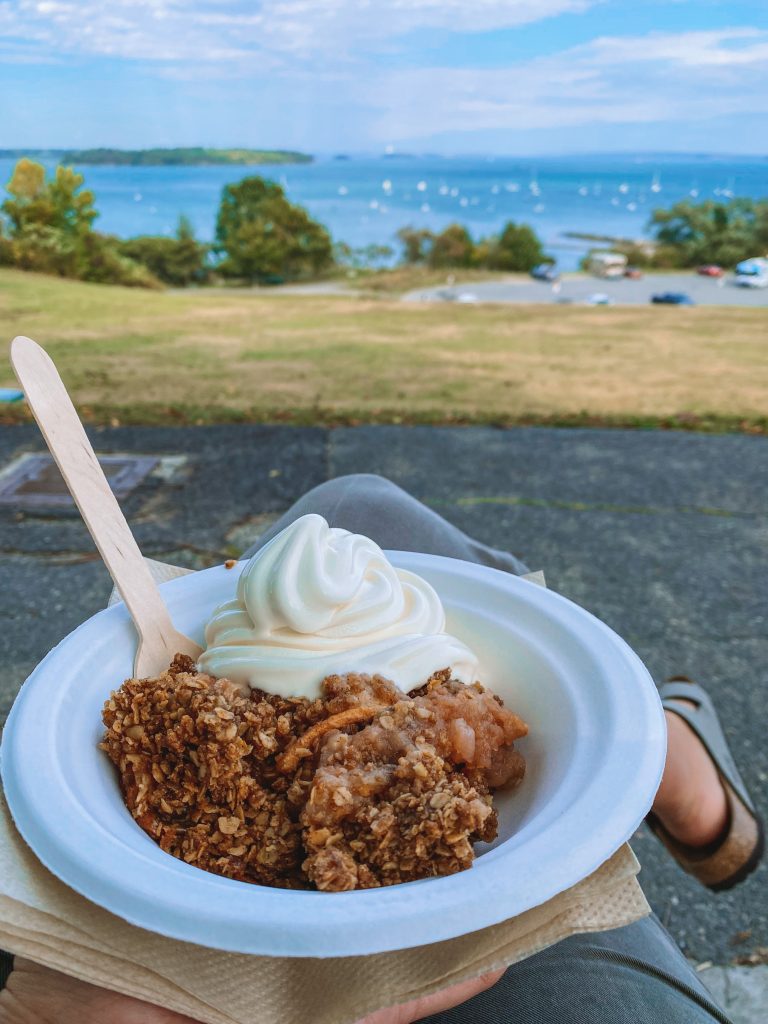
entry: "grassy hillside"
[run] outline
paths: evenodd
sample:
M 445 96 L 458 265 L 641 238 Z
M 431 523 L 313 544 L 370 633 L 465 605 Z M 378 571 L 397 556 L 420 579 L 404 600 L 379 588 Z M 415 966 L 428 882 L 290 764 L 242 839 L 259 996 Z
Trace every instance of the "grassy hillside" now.
M 2 270 L 0 274 L 0 319 L 6 339 L 23 332 L 43 344 L 54 357 L 85 418 L 105 422 L 211 422 L 244 419 L 307 422 L 583 422 L 765 431 L 768 424 L 768 361 L 765 354 L 766 312 L 760 309 L 651 307 L 475 306 L 408 304 L 386 297 L 282 294 L 278 291 L 201 291 L 149 293 Z M 6 356 L 1 356 L 0 386 L 14 382 Z M 24 415 L 22 404 L 0 407 L 5 420 Z

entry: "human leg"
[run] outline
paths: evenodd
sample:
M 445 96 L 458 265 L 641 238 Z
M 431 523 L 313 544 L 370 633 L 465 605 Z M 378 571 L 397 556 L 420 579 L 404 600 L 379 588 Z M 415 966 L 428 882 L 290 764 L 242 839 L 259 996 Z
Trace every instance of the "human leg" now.
M 509 968 L 496 985 L 460 1006 L 425 1019 L 421 1024 L 717 1024 L 729 1024 L 730 1019 L 718 1007 L 658 919 L 652 916 L 616 930 L 573 936 Z
M 333 526 L 364 534 L 386 549 L 418 551 L 472 561 L 519 575 L 529 572 L 524 563 L 509 553 L 492 548 L 470 537 L 389 480 L 372 474 L 354 474 L 327 481 L 303 495 L 283 516 L 245 552 L 243 557 L 249 557 L 283 529 L 301 516 L 310 513 L 320 514 Z
M 252 553 L 301 515 L 312 512 L 323 515 L 331 524 L 371 536 L 383 547 L 426 551 L 472 561 L 519 574 L 527 569 L 518 559 L 473 540 L 392 483 L 373 475 L 359 475 L 331 480 L 303 496 L 247 554 Z M 690 1021 L 727 1020 L 708 998 L 697 977 L 656 919 L 595 937 L 582 936 L 573 939 L 539 955 L 548 969 L 568 971 L 578 961 L 589 991 L 600 990 L 600 975 L 604 964 L 613 963 L 619 977 L 614 988 L 624 1001 L 650 983 L 652 992 L 662 987 L 666 1016 L 649 1016 L 648 1020 Z M 675 715 L 668 715 L 672 748 L 658 813 L 673 832 L 676 827 L 689 830 L 681 836 L 687 842 L 697 842 L 696 829 L 716 834 L 722 827 L 722 802 L 711 787 L 719 788 L 717 771 L 690 771 L 684 768 L 689 755 L 696 763 L 709 757 L 693 733 L 679 729 Z M 498 986 L 479 998 L 493 1008 L 497 992 L 510 984 L 508 979 L 518 969 L 512 968 Z M 518 968 L 524 974 L 537 968 L 538 956 Z M 446 1017 L 446 1021 L 483 1021 L 484 1017 Z M 615 1019 L 643 1021 L 632 1006 L 634 1016 Z M 614 1022 L 614 1017 L 607 1015 L 590 1019 Z M 568 956 L 568 964 L 561 968 L 558 956 Z M 690 1016 L 694 1005 L 700 1016 Z M 552 1021 L 570 1019 L 553 1015 Z M 630 952 L 621 950 L 629 942 Z M 605 1005 L 599 1001 L 596 1012 Z
M 307 513 L 321 514 L 332 525 L 368 535 L 384 548 L 421 551 L 480 563 L 519 575 L 529 571 L 524 563 L 511 554 L 490 547 L 470 537 L 389 480 L 373 474 L 354 474 L 333 479 L 316 487 L 303 496 L 263 535 L 244 553 L 247 558 L 293 521 Z M 693 846 L 708 845 L 728 827 L 726 802 L 715 765 L 698 738 L 677 714 L 666 712 L 670 747 L 664 775 L 653 809 L 662 823 L 677 840 Z

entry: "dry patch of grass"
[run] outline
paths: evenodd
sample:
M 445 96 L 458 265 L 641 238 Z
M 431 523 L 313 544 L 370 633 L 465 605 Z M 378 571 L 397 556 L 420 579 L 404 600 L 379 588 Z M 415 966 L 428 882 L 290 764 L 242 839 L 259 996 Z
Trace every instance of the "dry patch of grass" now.
M 411 305 L 387 297 L 187 292 L 150 293 L 64 281 L 0 270 L 0 315 L 7 337 L 25 332 L 49 349 L 82 411 L 93 418 L 138 422 L 237 420 L 479 422 L 613 422 L 765 429 L 768 404 L 768 360 L 765 356 L 766 312 L 760 309 L 720 308 Z M 13 383 L 7 362 L 0 367 L 0 384 Z M 20 413 L 7 406 L 6 418 Z
M 512 274 L 498 271 L 468 268 L 464 268 L 459 271 L 437 270 L 422 266 L 397 266 L 373 271 L 361 271 L 344 279 L 344 283 L 350 287 L 378 294 L 398 295 L 415 290 L 443 286 L 450 287 L 457 278 L 464 284 L 483 281 L 499 281 L 530 280 L 526 274 Z

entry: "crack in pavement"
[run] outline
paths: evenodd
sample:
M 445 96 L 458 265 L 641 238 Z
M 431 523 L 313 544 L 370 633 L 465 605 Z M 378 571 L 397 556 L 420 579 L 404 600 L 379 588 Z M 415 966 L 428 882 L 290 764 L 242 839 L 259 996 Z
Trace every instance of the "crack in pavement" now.
M 479 505 L 500 505 L 513 507 L 520 506 L 583 512 L 603 512 L 627 514 L 660 515 L 692 514 L 723 518 L 760 519 L 765 517 L 758 513 L 740 512 L 704 506 L 640 506 L 605 503 L 592 503 L 569 500 L 530 498 L 518 495 L 503 495 L 501 496 L 469 496 L 452 499 L 436 499 L 424 498 L 424 503 L 436 508 L 456 505 L 462 507 L 473 507 Z

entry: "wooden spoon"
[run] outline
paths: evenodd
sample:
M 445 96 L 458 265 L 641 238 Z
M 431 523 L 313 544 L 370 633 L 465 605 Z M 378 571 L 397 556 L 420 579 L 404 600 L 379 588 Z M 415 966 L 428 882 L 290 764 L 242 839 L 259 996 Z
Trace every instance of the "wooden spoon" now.
M 134 674 L 139 677 L 156 675 L 167 667 L 176 653 L 186 654 L 195 659 L 203 652 L 199 645 L 175 629 L 161 595 L 142 556 L 135 539 L 104 474 L 55 365 L 45 351 L 31 339 L 21 336 L 14 339 L 11 346 L 11 362 L 37 423 L 89 531 L 131 615 L 138 634 L 138 645 L 134 662 Z

